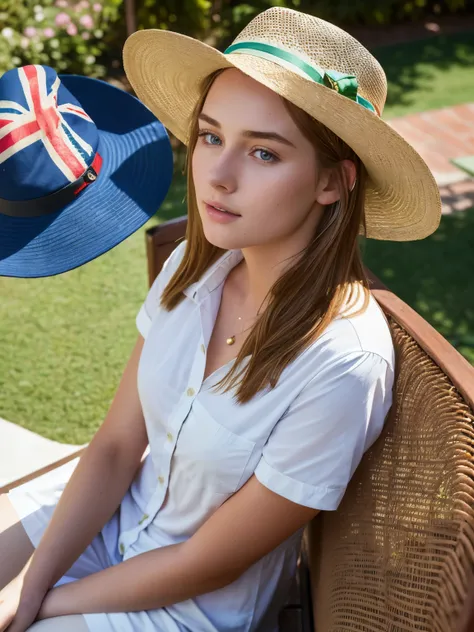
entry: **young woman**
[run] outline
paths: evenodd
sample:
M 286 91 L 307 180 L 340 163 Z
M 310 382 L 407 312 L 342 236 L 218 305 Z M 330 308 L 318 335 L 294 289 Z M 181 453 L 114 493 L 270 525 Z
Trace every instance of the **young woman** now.
M 385 98 L 385 77 L 376 60 L 349 35 L 320 19 L 275 7 L 257 16 L 224 54 L 176 33 L 141 31 L 132 36 L 125 48 L 125 69 L 139 96 L 180 139 L 189 144 L 189 219 L 187 239 L 176 248 L 153 285 L 136 319 L 140 334 L 109 413 L 80 462 L 24 486 L 1 500 L 0 571 L 0 630 L 45 632 L 58 629 L 75 631 L 276 632 L 278 616 L 294 572 L 303 527 L 321 510 L 335 510 L 364 452 L 378 438 L 392 400 L 394 353 L 388 325 L 370 293 L 357 247 L 358 232 L 380 239 L 418 239 L 434 231 L 440 219 L 440 203 L 435 183 L 422 159 L 380 118 Z

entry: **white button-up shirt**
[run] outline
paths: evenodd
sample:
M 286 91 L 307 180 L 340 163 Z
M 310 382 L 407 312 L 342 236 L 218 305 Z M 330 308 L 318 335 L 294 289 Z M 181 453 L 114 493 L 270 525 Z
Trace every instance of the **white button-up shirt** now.
M 186 290 L 184 300 L 170 313 L 160 306 L 160 296 L 184 254 L 184 242 L 171 255 L 151 289 L 137 317 L 138 328 L 145 340 L 138 373 L 138 387 L 149 439 L 149 454 L 121 505 L 118 548 L 123 560 L 158 547 L 179 543 L 190 537 L 228 497 L 237 492 L 253 474 L 269 489 L 294 502 L 321 510 L 335 510 L 364 452 L 379 435 L 391 404 L 394 372 L 394 352 L 390 332 L 384 316 L 373 297 L 365 314 L 335 319 L 324 333 L 285 369 L 276 387 L 259 394 L 246 404 L 237 404 L 231 392 L 217 392 L 211 387 L 229 371 L 230 363 L 203 380 L 207 348 L 219 307 L 225 277 L 242 258 L 241 251 L 228 251 L 194 284 Z M 295 569 L 301 531 L 247 570 L 237 581 L 220 590 L 166 608 L 170 623 L 169 630 L 189 629 L 193 632 L 230 632 L 273 631 Z

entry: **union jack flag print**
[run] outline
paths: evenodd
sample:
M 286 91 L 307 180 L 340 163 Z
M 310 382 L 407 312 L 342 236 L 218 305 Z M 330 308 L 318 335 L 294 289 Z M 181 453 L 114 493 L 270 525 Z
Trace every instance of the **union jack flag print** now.
M 0 100 L 0 164 L 27 147 L 39 141 L 43 144 L 51 160 L 69 181 L 73 182 L 81 177 L 87 169 L 94 151 L 90 144 L 80 137 L 64 119 L 63 114 L 71 114 L 92 123 L 94 122 L 80 106 L 69 103 L 58 105 L 57 96 L 61 82 L 58 76 L 48 91 L 46 72 L 42 66 L 31 65 L 17 69 L 19 81 L 27 104 L 26 108 L 20 103 L 8 100 Z

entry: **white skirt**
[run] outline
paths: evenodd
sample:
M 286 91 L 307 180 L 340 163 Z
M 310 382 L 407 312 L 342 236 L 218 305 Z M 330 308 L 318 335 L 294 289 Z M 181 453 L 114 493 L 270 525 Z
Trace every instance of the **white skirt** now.
M 64 488 L 78 462 L 78 458 L 69 463 L 10 491 L 8 497 L 21 520 L 22 525 L 35 548 L 37 547 L 50 520 Z M 90 632 L 190 632 L 189 628 L 174 619 L 164 607 L 160 609 L 127 613 L 104 613 L 83 615 Z M 56 585 L 74 581 L 105 569 L 122 561 L 116 553 L 119 530 L 119 516 L 118 511 Z M 198 632 L 198 627 L 191 632 Z

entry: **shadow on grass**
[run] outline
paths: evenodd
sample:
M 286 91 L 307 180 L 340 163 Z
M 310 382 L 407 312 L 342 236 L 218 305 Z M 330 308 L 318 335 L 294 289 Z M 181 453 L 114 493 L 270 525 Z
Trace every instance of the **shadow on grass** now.
M 463 71 L 470 66 L 474 67 L 474 32 L 466 32 L 457 34 L 443 35 L 406 43 L 376 48 L 373 52 L 383 67 L 387 76 L 389 87 L 387 102 L 387 106 L 402 106 L 409 107 L 413 106 L 418 98 L 417 93 L 421 87 L 429 91 L 430 83 L 434 81 L 439 71 Z M 462 93 L 464 87 L 461 80 L 454 88 Z M 456 84 L 456 78 L 453 74 L 452 81 Z M 451 90 L 452 86 L 447 87 L 447 93 Z
M 366 265 L 394 292 L 410 305 L 427 320 L 461 352 L 474 365 L 474 209 L 458 214 L 443 216 L 439 230 L 425 240 L 413 242 L 387 242 L 363 239 L 362 248 Z

